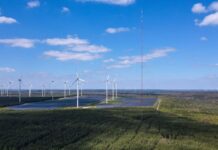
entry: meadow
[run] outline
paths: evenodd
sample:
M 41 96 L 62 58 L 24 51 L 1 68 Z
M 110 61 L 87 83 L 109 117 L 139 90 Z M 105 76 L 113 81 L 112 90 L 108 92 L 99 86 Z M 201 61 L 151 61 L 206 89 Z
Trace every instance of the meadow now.
M 104 150 L 108 149 L 113 150 L 121 149 L 166 150 L 218 150 L 218 100 L 216 95 L 210 94 L 166 94 L 158 96 L 159 100 L 153 107 L 140 107 L 104 109 L 78 109 L 72 108 L 43 111 L 16 111 L 8 110 L 4 108 L 0 109 L 0 150 L 27 150 L 36 149 L 45 150 L 50 149 L 54 150 L 91 149 Z M 156 109 L 159 104 L 159 111 Z

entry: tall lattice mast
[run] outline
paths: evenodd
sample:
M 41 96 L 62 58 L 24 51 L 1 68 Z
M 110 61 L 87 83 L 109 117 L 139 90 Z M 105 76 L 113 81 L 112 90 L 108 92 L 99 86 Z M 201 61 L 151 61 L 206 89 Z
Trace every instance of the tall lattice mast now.
M 144 89 L 144 13 L 142 9 L 141 11 L 141 15 L 140 22 L 141 26 L 140 29 L 141 27 L 140 32 L 140 42 L 141 44 L 140 43 L 141 47 L 140 45 L 141 53 L 141 91 L 142 99 L 143 101 Z

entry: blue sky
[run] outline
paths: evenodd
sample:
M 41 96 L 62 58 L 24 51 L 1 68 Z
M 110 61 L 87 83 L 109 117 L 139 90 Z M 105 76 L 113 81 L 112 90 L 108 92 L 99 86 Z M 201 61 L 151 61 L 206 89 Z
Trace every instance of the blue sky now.
M 22 77 L 23 81 L 23 86 L 26 87 L 31 83 L 34 88 L 41 88 L 44 83 L 48 88 L 50 81 L 55 80 L 55 88 L 63 88 L 65 80 L 71 83 L 74 79 L 77 72 L 86 81 L 83 88 L 104 88 L 104 81 L 107 75 L 117 80 L 119 88 L 126 89 L 135 89 L 140 88 L 140 64 L 141 60 L 140 53 L 141 10 L 143 10 L 144 18 L 144 38 L 143 42 L 144 48 L 144 83 L 146 89 L 218 89 L 218 83 L 218 1 L 210 0 L 176 0 L 172 1 L 154 0 L 56 0 L 0 0 L 0 86 L 8 86 L 9 81 L 13 81 L 13 87 L 16 88 L 18 78 Z

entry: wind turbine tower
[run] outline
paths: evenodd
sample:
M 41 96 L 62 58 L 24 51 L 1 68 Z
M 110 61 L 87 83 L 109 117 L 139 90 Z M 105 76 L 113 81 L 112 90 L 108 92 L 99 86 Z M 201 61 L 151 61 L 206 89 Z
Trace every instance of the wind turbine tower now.
M 69 83 L 68 85 L 68 94 L 70 97 L 71 93 L 71 88 Z
M 54 100 L 53 91 L 53 87 L 54 81 L 51 81 L 51 94 L 52 100 Z
M 140 35 L 141 39 L 140 37 L 141 41 L 141 95 L 143 101 L 143 96 L 144 90 L 143 92 L 144 88 L 144 13 L 142 9 L 141 12 L 141 28 L 140 32 L 141 30 Z
M 115 80 L 112 80 L 112 100 L 116 99 L 115 98 Z
M 115 92 L 116 95 L 116 100 L 118 98 L 117 89 L 117 82 L 116 81 L 115 86 L 116 94 Z
M 41 92 L 43 98 L 45 95 L 45 88 L 44 83 L 42 86 L 42 89 Z
M 9 95 L 9 85 L 10 87 L 9 83 L 7 86 L 6 92 L 7 98 Z
M 1 96 L 3 96 L 3 85 L 1 85 Z
M 11 87 L 12 82 L 10 80 L 8 83 L 7 94 L 8 98 L 9 96 L 9 91 Z
M 109 76 L 107 76 L 106 81 L 106 105 L 108 102 L 108 85 L 110 81 Z
M 20 79 L 22 78 L 18 79 L 19 85 L 19 103 L 21 103 L 21 89 L 22 79 Z
M 67 86 L 67 82 L 65 80 L 64 85 L 64 98 L 66 98 L 66 94 Z
M 80 84 L 80 96 L 83 96 L 83 93 L 82 84 Z
M 31 97 L 32 93 L 32 84 L 30 82 L 29 89 L 29 97 Z
M 72 83 L 75 84 L 76 82 L 77 94 L 77 108 L 79 108 L 79 90 L 80 86 L 79 88 L 81 82 L 86 82 L 82 79 L 78 77 L 80 76 L 77 74 L 76 80 Z

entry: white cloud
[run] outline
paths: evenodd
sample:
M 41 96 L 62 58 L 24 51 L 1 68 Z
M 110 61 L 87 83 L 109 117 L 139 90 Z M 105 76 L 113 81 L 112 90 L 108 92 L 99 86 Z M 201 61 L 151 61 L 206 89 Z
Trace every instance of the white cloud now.
M 125 64 L 123 65 L 130 64 L 140 63 L 141 61 L 146 62 L 153 59 L 161 57 L 168 56 L 166 55 L 170 52 L 172 52 L 176 50 L 173 48 L 167 48 L 163 49 L 159 49 L 155 50 L 151 53 L 144 55 L 142 59 L 141 56 L 130 56 L 120 57 L 120 60 L 121 58 L 120 64 Z
M 83 44 L 85 45 L 79 45 L 71 47 L 70 50 L 79 52 L 83 52 L 96 53 L 102 53 L 110 51 L 109 49 L 103 46 L 93 45 L 87 44 Z
M 72 60 L 76 60 L 85 61 L 94 60 L 101 57 L 98 53 L 102 53 L 110 51 L 111 50 L 103 46 L 99 45 L 90 44 L 88 40 L 82 39 L 75 37 L 68 37 L 66 38 L 57 38 L 47 39 L 43 41 L 46 43 L 52 46 L 63 46 L 65 47 L 65 51 L 46 51 L 44 54 L 45 56 L 52 57 L 58 60 L 63 61 Z
M 130 65 L 116 64 L 115 64 L 108 66 L 107 69 L 115 69 L 126 68 L 130 67 Z
M 198 3 L 193 6 L 192 11 L 192 12 L 197 13 L 207 13 L 211 12 L 212 13 L 208 15 L 203 18 L 203 20 L 201 20 L 195 19 L 195 24 L 199 26 L 214 26 L 218 25 L 218 1 L 216 1 L 212 2 L 208 7 L 205 7 L 202 3 Z
M 203 36 L 199 39 L 202 41 L 207 41 L 209 39 L 207 37 Z
M 64 8 L 63 6 L 61 11 L 62 13 L 66 13 L 70 12 L 70 9 L 69 8 L 64 6 Z
M 126 27 L 121 27 L 117 28 L 107 28 L 106 31 L 107 33 L 112 34 L 123 32 L 127 32 L 131 30 L 130 29 Z
M 111 50 L 101 45 L 99 45 L 91 44 L 88 40 L 84 39 L 81 39 L 77 37 L 68 36 L 67 38 L 52 38 L 43 40 L 43 43 L 45 43 L 51 46 L 61 46 L 65 49 L 64 50 L 58 51 L 54 50 L 50 51 L 47 51 L 43 54 L 46 56 L 55 58 L 57 60 L 62 61 L 73 60 L 88 61 L 97 59 L 101 57 L 102 56 L 98 54 L 100 53 L 104 53 L 109 51 Z
M 109 4 L 118 5 L 125 6 L 135 3 L 136 0 L 76 0 L 79 2 L 95 2 Z
M 85 44 L 88 44 L 88 41 L 83 39 L 80 39 L 76 37 L 75 38 L 71 37 L 66 37 L 68 38 L 55 38 L 45 39 L 47 40 L 43 41 L 49 45 L 54 46 L 73 46 Z
M 168 53 L 175 51 L 175 49 L 173 48 L 166 48 L 162 49 L 157 49 L 150 53 L 143 56 L 144 57 L 138 56 L 128 56 L 120 57 L 118 61 L 114 64 L 108 67 L 109 68 L 122 68 L 129 67 L 129 66 L 137 63 L 146 62 L 157 58 L 164 57 L 168 55 Z
M 108 59 L 107 59 L 102 62 L 107 63 L 108 63 L 116 61 L 112 58 Z
M 63 61 L 72 60 L 87 61 L 94 60 L 100 58 L 101 56 L 97 54 L 83 53 L 74 53 L 70 52 L 56 51 L 47 51 L 43 53 L 45 54 L 43 55 L 50 57 L 52 57 L 58 60 Z
M 57 38 L 47 39 L 43 41 L 49 45 L 54 46 L 64 46 L 68 47 L 65 49 L 74 51 L 78 52 L 82 52 L 97 53 L 101 53 L 110 51 L 111 50 L 101 45 L 95 45 L 88 42 L 90 41 L 83 39 L 81 39 L 77 37 L 69 37 L 65 38 Z
M 0 24 L 10 24 L 17 23 L 16 19 L 9 17 L 4 16 L 0 16 Z
M 202 21 L 197 24 L 197 25 L 202 26 L 214 26 L 218 25 L 218 12 L 216 12 L 214 13 L 209 15 L 205 17 Z
M 36 40 L 27 39 L 21 38 L 16 38 L 14 39 L 0 39 L 0 44 L 3 44 L 8 45 L 12 47 L 19 47 L 26 48 L 30 48 L 34 47 L 34 45 L 36 41 Z
M 13 68 L 7 67 L 0 67 L 0 72 L 11 73 L 9 72 L 14 72 L 17 71 Z
M 66 60 L 82 60 L 84 61 L 89 60 L 93 60 L 101 57 L 102 56 L 98 54 L 108 52 L 110 51 L 110 49 L 102 45 L 96 45 L 91 43 L 90 44 L 88 40 L 77 38 L 79 37 L 72 37 L 68 36 L 67 38 L 50 38 L 42 40 L 36 39 L 15 38 L 13 39 L 0 39 L 0 45 L 7 45 L 13 47 L 30 48 L 34 47 L 36 43 L 46 44 L 50 46 L 59 46 L 64 50 L 60 51 L 47 51 L 43 54 L 47 56 L 57 58 L 55 59 L 63 61 Z
M 209 7 L 209 10 L 214 11 L 218 11 L 218 1 L 211 3 Z
M 27 3 L 27 7 L 30 8 L 35 8 L 40 6 L 40 1 L 38 0 L 32 0 L 28 2 Z
M 192 12 L 195 13 L 203 13 L 207 12 L 206 7 L 201 3 L 196 3 L 198 4 L 194 4 L 192 8 Z

